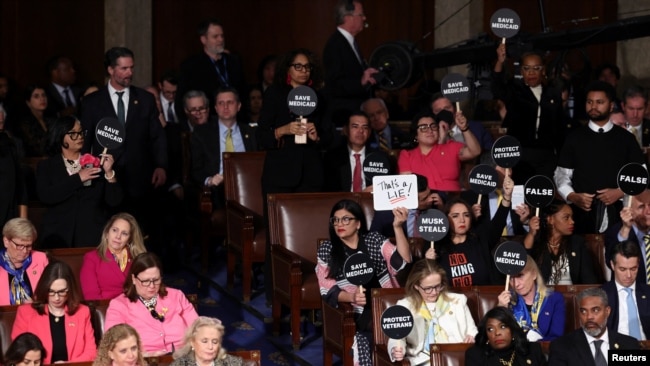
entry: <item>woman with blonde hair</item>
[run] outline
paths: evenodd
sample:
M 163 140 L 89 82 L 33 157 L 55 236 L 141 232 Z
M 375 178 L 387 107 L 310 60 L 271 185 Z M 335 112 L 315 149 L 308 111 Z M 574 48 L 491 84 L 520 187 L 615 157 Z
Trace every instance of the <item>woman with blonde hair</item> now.
M 106 331 L 102 337 L 93 366 L 145 366 L 146 364 L 143 356 L 141 340 L 136 330 L 128 324 L 117 324 Z
M 465 295 L 447 291 L 448 285 L 445 269 L 432 260 L 422 259 L 415 263 L 408 277 L 405 287 L 406 297 L 396 303 L 409 309 L 413 316 L 413 327 L 410 333 L 402 340 L 390 339 L 387 347 L 392 361 L 401 361 L 406 357 L 412 365 L 417 365 L 430 362 L 429 345 L 433 343 L 473 343 L 477 328 L 467 305 L 467 299 Z
M 173 355 L 175 361 L 169 366 L 238 366 L 243 365 L 243 359 L 238 357 L 227 354 L 225 349 L 221 347 L 225 329 L 220 320 L 203 316 L 199 316 L 187 330 L 184 337 L 184 346 L 178 350 Z
M 554 292 L 545 286 L 545 282 L 533 258 L 528 254 L 525 268 L 517 275 L 511 276 L 510 281 L 511 290 L 502 292 L 498 297 L 498 305 L 510 308 L 517 322 L 524 331 L 529 341 L 550 341 L 564 334 L 565 320 L 565 306 L 563 296 L 558 292 Z
M 88 252 L 84 257 L 80 274 L 82 291 L 86 300 L 112 299 L 122 293 L 124 283 L 127 277 L 133 258 L 142 253 L 146 252 L 142 233 L 135 218 L 127 213 L 118 213 L 110 218 L 103 230 L 101 241 L 96 250 Z

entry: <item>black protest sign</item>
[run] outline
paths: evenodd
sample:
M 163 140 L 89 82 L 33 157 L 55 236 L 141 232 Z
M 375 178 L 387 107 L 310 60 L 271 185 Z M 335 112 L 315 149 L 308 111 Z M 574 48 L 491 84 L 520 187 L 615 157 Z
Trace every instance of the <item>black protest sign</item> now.
M 436 241 L 440 240 L 446 236 L 449 230 L 449 225 L 448 218 L 442 211 L 435 209 L 430 209 L 419 215 L 417 225 L 419 235 L 426 240 L 431 241 Z
M 476 193 L 485 195 L 489 194 L 495 190 L 497 186 L 498 182 L 498 175 L 496 169 L 488 165 L 484 164 L 481 164 L 476 166 L 470 171 L 468 179 L 470 187 Z
M 525 247 L 520 243 L 512 241 L 506 241 L 498 246 L 495 251 L 494 258 L 497 269 L 502 273 L 510 276 L 519 274 L 525 267 L 527 259 L 527 253 Z
M 288 95 L 287 100 L 288 106 L 291 112 L 299 116 L 307 116 L 314 112 L 318 104 L 318 98 L 315 91 L 311 88 L 306 86 L 297 86 L 290 91 Z
M 492 16 L 490 20 L 491 29 L 496 36 L 503 38 L 509 38 L 515 36 L 519 32 L 521 24 L 520 18 L 516 12 L 508 8 L 503 8 L 496 11 Z
M 401 339 L 407 336 L 411 331 L 413 327 L 413 315 L 407 308 L 401 305 L 395 305 L 387 308 L 381 315 L 381 328 L 386 336 L 392 339 Z
M 638 163 L 628 163 L 621 168 L 618 173 L 617 178 L 618 187 L 626 194 L 633 196 L 637 195 L 645 191 L 648 186 L 648 180 L 649 176 L 648 172 L 644 166 Z
M 441 90 L 444 96 L 448 99 L 453 102 L 459 102 L 468 99 L 470 94 L 470 84 L 467 78 L 457 73 L 452 73 L 447 75 L 442 79 L 441 84 Z
M 125 128 L 119 120 L 115 118 L 107 118 L 100 119 L 96 127 L 95 135 L 99 144 L 106 149 L 118 149 L 125 141 Z
M 524 196 L 526 203 L 533 207 L 540 208 L 545 207 L 553 201 L 555 193 L 555 187 L 553 181 L 548 177 L 541 175 L 537 175 L 528 179 L 524 186 Z
M 372 260 L 368 254 L 362 252 L 358 252 L 348 257 L 344 264 L 344 277 L 351 283 L 358 286 L 364 285 L 370 281 L 374 275 L 374 269 L 372 265 Z
M 390 174 L 390 161 L 387 155 L 381 152 L 374 152 L 367 155 L 364 160 L 363 165 L 363 172 L 366 182 L 372 182 L 374 176 L 382 176 Z
M 517 139 L 506 134 L 495 141 L 492 147 L 492 158 L 497 165 L 504 168 L 511 168 L 517 164 L 521 157 L 521 144 Z

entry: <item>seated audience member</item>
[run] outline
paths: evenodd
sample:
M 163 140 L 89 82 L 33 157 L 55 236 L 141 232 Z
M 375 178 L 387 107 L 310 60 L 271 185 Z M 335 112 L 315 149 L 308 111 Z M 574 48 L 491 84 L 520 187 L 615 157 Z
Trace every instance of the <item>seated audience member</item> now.
M 141 336 L 145 356 L 155 356 L 168 353 L 183 346 L 183 332 L 198 316 L 195 309 L 185 296 L 180 290 L 169 288 L 162 283 L 162 267 L 159 259 L 154 253 L 146 252 L 139 255 L 134 259 L 124 285 L 124 293 L 110 301 L 106 314 L 105 328 L 109 328 L 120 323 L 132 324 Z
M 413 327 L 410 333 L 402 340 L 390 339 L 387 346 L 391 361 L 401 361 L 406 357 L 412 365 L 419 365 L 430 361 L 429 346 L 434 343 L 473 343 L 477 328 L 467 305 L 466 295 L 449 292 L 445 270 L 434 261 L 423 258 L 415 263 L 408 277 L 405 288 L 406 297 L 396 303 L 405 307 L 413 314 Z
M 650 253 L 646 248 L 646 243 L 650 242 L 650 190 L 646 190 L 635 196 L 628 196 L 627 200 L 631 200 L 631 204 L 621 208 L 620 215 L 621 222 L 610 226 L 606 232 L 605 237 L 605 261 L 609 267 L 613 257 L 611 253 L 614 246 L 620 242 L 629 240 L 638 245 L 641 251 L 639 267 L 637 273 L 637 283 L 650 283 L 650 269 L 647 264 L 650 257 Z
M 143 349 L 139 334 L 134 328 L 127 324 L 117 324 L 106 331 L 103 335 L 97 351 L 97 356 L 92 366 L 147 366 L 143 354 Z
M 589 288 L 578 294 L 576 298 L 580 310 L 578 315 L 580 320 L 581 328 L 554 340 L 550 344 L 548 364 L 554 366 L 596 365 L 601 366 L 607 365 L 608 350 L 636 350 L 640 348 L 638 340 L 619 333 L 612 329 L 608 329 L 607 320 L 611 310 L 608 304 L 607 294 L 601 288 Z
M 359 204 L 353 201 L 345 199 L 336 203 L 331 210 L 329 224 L 330 239 L 322 243 L 318 249 L 318 263 L 315 269 L 323 301 L 336 307 L 340 301 L 351 303 L 354 310 L 357 333 L 355 337 L 357 347 L 353 350 L 355 361 L 366 365 L 370 362 L 370 346 L 367 336 L 363 333 L 369 331 L 371 322 L 371 313 L 369 297 L 371 288 L 386 288 L 399 287 L 395 276 L 407 263 L 411 261 L 408 243 L 402 227 L 407 215 L 406 208 L 397 208 L 393 210 L 395 215 L 394 224 L 396 245 L 391 243 L 389 239 L 376 232 L 368 232 L 365 214 Z M 367 254 L 372 258 L 373 278 L 363 287 L 365 291 L 361 293 L 358 286 L 352 284 L 345 279 L 343 268 L 345 260 L 350 256 L 359 252 Z
M 479 324 L 474 346 L 468 349 L 465 354 L 465 366 L 483 365 L 487 366 L 520 365 L 543 366 L 547 365 L 546 358 L 539 343 L 529 341 L 525 334 L 508 309 L 504 307 L 495 307 L 487 312 Z
M 184 347 L 178 350 L 173 355 L 175 359 L 170 366 L 193 366 L 197 365 L 201 366 L 205 365 L 220 366 L 240 366 L 244 364 L 241 358 L 227 354 L 222 345 L 225 329 L 220 320 L 204 316 L 200 316 L 190 325 L 185 334 L 184 339 Z
M 636 281 L 640 263 L 640 257 L 641 253 L 638 244 L 628 240 L 613 246 L 611 264 L 613 279 L 602 286 L 607 295 L 611 310 L 607 324 L 609 328 L 623 334 L 631 336 L 639 340 L 646 340 L 650 334 L 650 302 L 650 286 Z
M 84 362 L 94 360 L 96 353 L 96 346 L 89 308 L 81 303 L 82 298 L 77 281 L 71 269 L 66 263 L 55 261 L 47 265 L 35 290 L 33 303 L 22 305 L 18 308 L 12 330 L 12 339 L 23 333 L 29 331 L 35 334 L 42 342 L 48 354 L 44 357 L 45 364 L 50 364 L 58 362 Z
M 437 93 L 432 96 L 431 103 L 431 109 L 438 122 L 441 131 L 447 131 L 442 137 L 446 138 L 450 137 L 455 141 L 465 143 L 464 135 L 459 126 L 455 124 L 456 107 L 453 103 L 441 93 Z M 489 155 L 494 141 L 490 133 L 483 126 L 480 122 L 469 120 L 466 125 L 472 132 L 481 147 L 482 151 Z
M 276 67 L 278 60 L 278 56 L 273 54 L 269 54 L 262 59 L 258 66 L 257 73 L 257 77 L 259 84 L 257 85 L 264 93 L 268 87 L 272 85 L 274 80 Z
M 440 131 L 434 115 L 428 112 L 415 115 L 411 125 L 411 132 L 417 145 L 413 149 L 401 151 L 398 161 L 398 169 L 400 174 L 410 174 L 414 173 L 421 174 L 427 177 L 430 189 L 444 191 L 460 191 L 459 179 L 461 162 L 476 158 L 481 153 L 481 148 L 476 138 L 467 125 L 467 120 L 460 111 L 456 113 L 455 123 L 461 130 L 465 139 L 465 144 L 454 141 L 448 141 L 440 143 Z
M 563 201 L 555 201 L 542 210 L 542 217 L 531 217 L 530 222 L 530 230 L 524 240 L 525 247 L 538 265 L 546 285 L 597 284 L 598 280 L 591 255 L 586 246 L 584 236 L 573 234 L 574 223 L 572 217 L 573 213 L 570 205 Z
M 534 260 L 531 256 L 527 256 L 526 264 L 523 270 L 517 275 L 511 276 L 510 281 L 511 290 L 503 291 L 498 297 L 498 305 L 507 307 L 512 311 L 516 321 L 526 333 L 526 337 L 532 342 L 540 340 L 545 341 L 554 339 L 564 334 L 565 320 L 565 306 L 562 294 L 551 290 L 547 288 Z
M 142 234 L 137 222 L 133 216 L 127 213 L 119 213 L 111 217 L 105 225 L 99 246 L 94 250 L 85 254 L 80 273 L 81 283 L 84 299 L 89 300 L 112 299 L 121 294 L 133 260 L 137 256 L 146 251 Z
M 36 187 L 39 198 L 48 208 L 43 217 L 41 242 L 45 248 L 86 247 L 99 241 L 103 224 L 108 217 L 108 209 L 117 207 L 122 201 L 123 193 L 113 169 L 114 157 L 109 154 L 89 159 L 87 154 L 82 157 L 81 151 L 85 139 L 86 131 L 82 130 L 81 123 L 74 116 L 65 116 L 55 120 L 48 131 L 48 143 L 47 150 L 49 158 L 39 163 L 36 174 Z
M 248 99 L 246 105 L 246 109 L 247 121 L 252 127 L 257 126 L 263 104 L 263 92 L 260 86 L 251 86 L 249 90 Z
M 626 123 L 625 126 L 634 136 L 640 147 L 646 147 L 650 145 L 650 120 L 644 118 L 645 109 L 648 103 L 648 94 L 646 90 L 639 86 L 634 86 L 627 89 L 624 94 L 623 109 Z
M 612 86 L 616 90 L 621 77 L 620 68 L 616 65 L 612 63 L 607 62 L 602 64 L 597 67 L 594 73 L 595 79 L 606 82 Z M 613 101 L 615 104 L 615 108 L 619 110 L 623 110 L 621 100 L 616 96 Z
M 356 112 L 349 116 L 348 122 L 343 128 L 343 133 L 347 139 L 333 149 L 328 151 L 324 156 L 325 182 L 325 190 L 333 192 L 351 192 L 370 191 L 372 186 L 372 181 L 366 181 L 367 177 L 364 171 L 363 167 L 366 157 L 371 154 L 382 154 L 387 162 L 389 157 L 382 151 L 376 148 L 366 146 L 370 131 L 368 117 L 362 112 Z M 389 170 L 388 174 L 392 174 Z
M 37 235 L 35 227 L 29 220 L 22 218 L 14 218 L 5 224 L 2 231 L 4 247 L 0 252 L 0 267 L 4 270 L 0 270 L 0 305 L 18 305 L 32 302 L 33 289 L 39 281 L 44 269 L 49 262 L 44 252 L 32 251 Z
M 48 129 L 52 120 L 44 115 L 48 105 L 47 97 L 44 88 L 38 85 L 30 85 L 25 89 L 24 98 L 27 107 L 22 118 L 15 129 L 18 137 L 23 141 L 25 150 L 26 157 L 41 157 L 45 155 L 45 141 Z
M 9 346 L 4 356 L 4 364 L 11 366 L 38 366 L 42 365 L 47 353 L 40 339 L 32 333 L 26 332 L 17 336 Z
M 388 123 L 389 117 L 389 113 L 387 108 L 383 99 L 379 98 L 372 98 L 365 101 L 361 104 L 361 109 L 368 117 L 370 124 L 371 132 L 367 143 L 369 147 L 387 152 L 392 149 L 397 149 L 405 147 L 409 145 L 409 138 L 401 130 L 396 127 L 392 126 Z
M 446 271 L 452 287 L 469 287 L 479 285 L 487 285 L 500 283 L 501 277 L 495 266 L 491 252 L 498 242 L 506 223 L 506 217 L 510 209 L 514 183 L 510 177 L 506 176 L 503 182 L 503 198 L 496 213 L 492 219 L 482 213 L 480 205 L 476 204 L 470 207 L 468 203 L 458 198 L 452 199 L 446 203 L 444 211 L 449 220 L 449 234 L 439 242 L 435 242 L 435 248 L 429 248 L 425 254 L 425 258 L 438 260 L 439 263 Z M 479 224 L 474 225 L 475 218 Z
M 206 95 L 202 91 L 190 90 L 184 95 L 183 100 L 184 109 L 187 119 L 186 123 L 180 123 L 181 130 L 192 132 L 196 126 L 206 124 L 210 118 L 209 109 L 209 101 Z
M 160 110 L 163 115 L 163 119 L 167 122 L 172 123 L 178 123 L 179 119 L 176 115 L 176 110 L 174 103 L 178 86 L 178 80 L 176 76 L 173 72 L 166 72 L 161 77 L 158 83 L 158 87 L 157 98 L 160 102 Z
M 626 119 L 624 113 L 621 111 L 612 111 L 611 116 L 610 114 L 610 119 L 612 123 L 620 127 L 626 128 Z
M 0 110 L 0 175 L 3 179 L 0 179 L 0 226 L 4 226 L 7 221 L 13 218 L 20 217 L 27 217 L 29 199 L 27 189 L 26 180 L 22 169 L 20 147 L 20 142 L 8 131 L 3 129 L 2 122 L 3 114 Z

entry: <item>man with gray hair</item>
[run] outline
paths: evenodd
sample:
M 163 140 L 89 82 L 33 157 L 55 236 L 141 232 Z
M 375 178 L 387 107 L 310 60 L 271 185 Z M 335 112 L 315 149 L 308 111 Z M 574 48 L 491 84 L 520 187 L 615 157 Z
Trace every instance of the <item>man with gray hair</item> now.
M 640 348 L 638 342 L 635 338 L 621 334 L 612 329 L 607 329 L 607 321 L 611 310 L 608 304 L 608 297 L 604 290 L 595 287 L 586 289 L 577 295 L 576 300 L 579 304 L 579 314 L 581 328 L 551 341 L 548 364 L 555 366 L 569 365 L 606 366 L 608 350 L 635 350 Z
M 388 124 L 389 114 L 384 101 L 380 98 L 371 98 L 361 103 L 361 110 L 368 116 L 372 132 L 371 133 L 367 143 L 368 147 L 381 150 L 386 152 L 392 149 L 397 149 L 401 148 L 403 144 L 407 143 L 408 136 L 397 128 Z
M 183 96 L 183 104 L 185 113 L 187 117 L 187 123 L 182 123 L 181 125 L 183 130 L 192 132 L 196 126 L 207 123 L 209 118 L 209 100 L 204 92 L 196 90 L 190 90 Z

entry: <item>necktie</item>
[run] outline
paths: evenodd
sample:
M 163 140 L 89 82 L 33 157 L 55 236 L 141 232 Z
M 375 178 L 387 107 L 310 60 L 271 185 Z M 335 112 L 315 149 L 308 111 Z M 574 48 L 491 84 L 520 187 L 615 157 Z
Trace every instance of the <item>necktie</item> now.
M 63 90 L 65 97 L 65 101 L 66 107 L 72 107 L 74 106 L 72 101 L 70 97 L 69 90 L 68 88 L 67 88 Z
M 497 195 L 497 211 L 499 207 L 500 206 L 503 199 L 503 195 L 501 189 L 496 189 L 495 192 Z M 504 226 L 502 233 L 502 236 L 508 236 L 507 226 L 508 225 Z
M 391 149 L 390 148 L 382 130 L 378 135 L 379 142 L 379 146 L 380 150 L 387 152 Z
M 599 128 L 598 131 L 600 133 L 604 133 L 604 129 L 603 128 Z
M 648 270 L 650 267 L 650 234 L 646 234 L 643 238 L 643 241 L 645 245 L 645 264 L 646 278 L 646 282 L 650 284 L 650 270 Z
M 597 366 L 607 366 L 607 363 L 605 358 L 601 350 L 601 346 L 604 341 L 602 340 L 594 340 L 593 343 L 595 347 L 595 352 L 594 356 L 595 364 Z
M 630 125 L 629 130 L 634 136 L 637 142 L 641 147 L 641 142 L 639 136 L 637 132 L 638 132 L 638 127 L 631 126 Z
M 362 190 L 362 184 L 361 167 L 360 154 L 356 153 L 354 154 L 355 162 L 352 184 L 353 186 L 353 192 L 361 192 Z
M 627 296 L 626 300 L 628 313 L 628 319 L 629 335 L 639 340 L 641 339 L 640 329 L 640 325 L 638 317 L 637 307 L 636 306 L 631 288 L 626 287 L 622 289 L 627 292 Z
M 122 98 L 124 93 L 123 91 L 121 92 L 115 92 L 118 96 L 117 109 L 117 115 L 118 119 L 122 125 L 125 125 L 125 108 L 124 103 Z
M 235 151 L 232 136 L 232 129 L 230 128 L 228 128 L 226 138 L 225 148 L 225 152 L 233 152 Z
M 174 117 L 173 108 L 173 103 L 169 102 L 171 103 L 168 103 L 167 114 L 167 121 L 170 122 L 176 122 Z
M 353 42 L 355 52 L 360 63 L 363 68 L 366 68 L 366 64 L 362 56 L 360 48 L 355 39 Z

